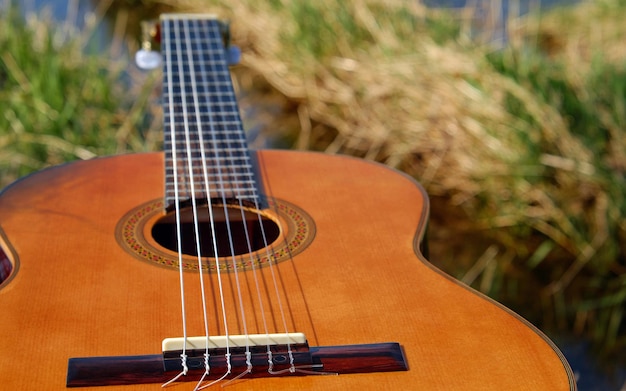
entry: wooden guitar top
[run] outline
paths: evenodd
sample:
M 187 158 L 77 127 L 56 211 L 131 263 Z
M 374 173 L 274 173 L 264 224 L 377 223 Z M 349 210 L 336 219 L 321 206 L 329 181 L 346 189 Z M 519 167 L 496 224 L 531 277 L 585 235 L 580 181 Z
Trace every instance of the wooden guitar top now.
M 541 332 L 507 309 L 433 268 L 419 251 L 428 218 L 428 200 L 422 188 L 413 180 L 384 166 L 351 158 L 299 152 L 263 151 L 256 153 L 265 193 L 277 203 L 284 202 L 286 217 L 275 217 L 280 221 L 294 213 L 296 223 L 283 227 L 285 237 L 292 237 L 296 252 L 275 265 L 289 329 L 305 334 L 311 346 L 397 342 L 402 346 L 410 370 L 401 372 L 246 379 L 229 384 L 229 389 L 366 390 L 575 390 L 572 371 L 561 353 Z M 156 153 L 119 156 L 78 162 L 42 171 L 15 183 L 0 193 L 0 247 L 13 265 L 13 272 L 0 286 L 0 385 L 6 390 L 64 390 L 68 361 L 72 357 L 136 355 L 160 353 L 161 339 L 182 336 L 178 270 L 156 263 L 124 246 L 124 223 L 140 206 L 158 202 L 163 196 L 163 154 Z M 187 303 L 190 331 L 203 336 L 201 322 L 196 273 L 184 273 L 189 294 Z M 243 329 L 231 273 L 224 273 L 229 322 L 235 334 Z M 212 331 L 223 332 L 215 299 L 210 295 L 209 303 Z M 100 390 L 155 390 L 161 387 L 157 384 L 105 387 Z M 260 329 L 260 317 L 247 316 L 249 333 Z M 274 313 L 275 308 L 264 308 L 272 327 L 282 322 Z M 254 285 L 248 271 L 241 274 L 244 288 Z M 214 272 L 209 279 L 209 292 L 216 293 Z M 139 233 L 150 237 L 149 218 Z M 260 308 L 246 304 L 249 315 L 258 313 Z M 175 389 L 194 389 L 190 382 Z M 157 255 L 169 253 L 155 246 Z M 269 278 L 265 267 L 262 278 Z M 144 246 L 154 245 L 148 238 Z

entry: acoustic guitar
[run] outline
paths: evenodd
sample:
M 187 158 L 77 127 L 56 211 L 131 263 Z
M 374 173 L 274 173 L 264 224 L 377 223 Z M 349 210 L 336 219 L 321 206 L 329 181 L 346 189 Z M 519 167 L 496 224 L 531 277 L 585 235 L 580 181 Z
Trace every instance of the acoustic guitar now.
M 100 387 L 105 390 L 156 390 L 163 386 L 189 390 L 225 386 L 234 390 L 557 390 L 576 390 L 573 372 L 556 346 L 542 333 L 515 313 L 452 279 L 429 264 L 422 251 L 428 213 L 428 197 L 422 187 L 412 179 L 385 166 L 353 158 L 315 153 L 248 149 L 229 73 L 227 25 L 212 16 L 167 14 L 160 19 L 163 79 L 164 153 L 131 154 L 76 162 L 33 174 L 4 189 L 0 197 L 0 388 L 4 390 L 60 390 L 69 387 Z

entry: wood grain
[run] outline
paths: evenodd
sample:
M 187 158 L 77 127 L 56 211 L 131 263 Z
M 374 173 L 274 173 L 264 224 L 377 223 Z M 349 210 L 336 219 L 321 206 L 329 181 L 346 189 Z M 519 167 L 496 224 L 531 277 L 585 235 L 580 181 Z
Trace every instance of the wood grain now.
M 403 371 L 408 370 L 401 345 L 394 343 L 383 343 L 366 345 L 346 345 L 330 347 L 309 347 L 293 353 L 296 373 L 289 373 L 290 363 L 285 359 L 282 364 L 274 365 L 272 371 L 285 373 L 277 375 L 269 372 L 268 360 L 266 352 L 252 353 L 253 369 L 245 378 L 309 376 L 313 370 L 315 376 L 380 372 Z M 153 383 L 165 383 L 181 371 L 180 358 L 171 363 L 176 368 L 171 371 L 163 371 L 163 355 L 155 355 L 103 357 L 71 358 L 69 362 L 67 387 L 77 387 Z M 223 376 L 226 358 L 212 353 L 210 359 L 212 371 L 204 378 L 214 380 Z M 231 362 L 233 369 L 227 379 L 232 379 L 244 372 L 247 368 L 246 357 L 242 354 L 233 354 Z M 188 378 L 198 382 L 204 374 L 203 358 L 196 361 L 197 366 L 189 365 Z M 304 369 L 308 372 L 297 372 L 298 368 Z M 261 345 L 259 351 L 264 350 Z
M 572 372 L 562 355 L 546 337 L 515 314 L 437 271 L 418 251 L 428 215 L 428 200 L 422 188 L 411 179 L 382 166 L 350 158 L 298 152 L 264 151 L 258 153 L 265 188 L 271 196 L 294 204 L 306 211 L 316 223 L 316 237 L 307 249 L 277 267 L 288 326 L 306 334 L 311 346 L 399 342 L 410 365 L 407 372 L 252 379 L 229 385 L 229 389 L 394 390 L 575 390 Z M 0 193 L 0 246 L 18 269 L 0 288 L 0 375 L 3 390 L 64 389 L 68 358 L 75 357 L 158 354 L 162 338 L 182 336 L 177 272 L 137 260 L 120 247 L 114 237 L 117 222 L 133 207 L 163 196 L 163 155 L 156 153 L 119 156 L 75 163 L 39 172 L 16 183 Z M 195 275 L 185 274 L 191 332 L 202 335 Z M 236 299 L 230 273 L 225 281 L 232 334 L 242 327 L 242 320 L 233 303 Z M 159 384 L 105 387 L 109 390 L 157 390 Z M 281 320 L 266 308 L 271 327 L 280 328 Z M 247 318 L 251 329 L 259 329 L 258 315 Z M 221 331 L 219 321 L 211 320 L 210 328 Z M 216 283 L 212 275 L 208 288 L 213 293 Z M 246 286 L 251 284 L 248 273 L 242 277 Z M 252 303 L 246 310 L 259 311 Z M 192 389 L 191 383 L 176 389 Z

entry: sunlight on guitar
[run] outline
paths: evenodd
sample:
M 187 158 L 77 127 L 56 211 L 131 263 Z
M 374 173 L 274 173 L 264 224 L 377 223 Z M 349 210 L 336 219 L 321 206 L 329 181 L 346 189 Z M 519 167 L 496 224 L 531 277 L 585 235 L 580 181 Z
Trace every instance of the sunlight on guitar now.
M 35 173 L 0 192 L 0 384 L 3 389 L 16 390 L 106 386 L 103 390 L 157 390 L 162 385 L 192 390 L 224 385 L 234 390 L 314 389 L 319 390 L 576 390 L 572 371 L 560 351 L 546 336 L 518 315 L 440 272 L 421 253 L 428 215 L 428 198 L 422 187 L 410 178 L 387 167 L 353 158 L 305 152 L 248 150 L 229 71 L 228 25 L 209 15 L 164 15 L 160 22 L 160 56 L 147 45 L 138 57 L 140 65 L 163 67 L 164 153 L 133 154 L 81 161 Z

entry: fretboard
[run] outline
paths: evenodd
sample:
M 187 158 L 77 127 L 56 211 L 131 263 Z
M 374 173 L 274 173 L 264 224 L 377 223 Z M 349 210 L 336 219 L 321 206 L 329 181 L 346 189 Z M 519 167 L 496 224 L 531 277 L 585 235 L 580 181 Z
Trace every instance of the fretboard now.
M 168 209 L 177 203 L 186 203 L 193 195 L 199 200 L 224 199 L 240 199 L 254 202 L 259 194 L 229 70 L 222 32 L 223 24 L 213 17 L 204 15 L 164 15 L 161 19 L 161 50 L 163 58 L 163 92 L 165 171 L 165 198 Z

